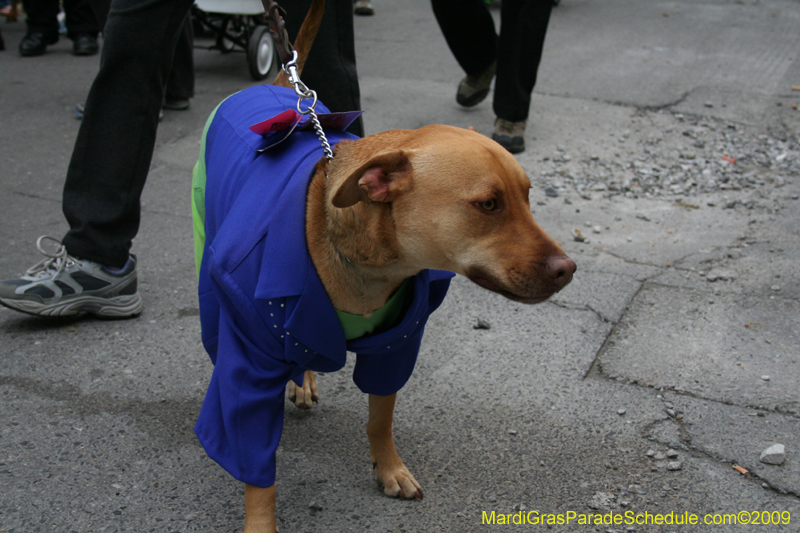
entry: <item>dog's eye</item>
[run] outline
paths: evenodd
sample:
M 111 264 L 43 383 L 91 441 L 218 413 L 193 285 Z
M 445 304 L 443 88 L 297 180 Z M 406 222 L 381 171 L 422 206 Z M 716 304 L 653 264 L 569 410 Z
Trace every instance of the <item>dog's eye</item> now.
M 495 199 L 492 199 L 481 202 L 479 204 L 482 209 L 486 211 L 494 211 L 497 207 L 497 202 Z

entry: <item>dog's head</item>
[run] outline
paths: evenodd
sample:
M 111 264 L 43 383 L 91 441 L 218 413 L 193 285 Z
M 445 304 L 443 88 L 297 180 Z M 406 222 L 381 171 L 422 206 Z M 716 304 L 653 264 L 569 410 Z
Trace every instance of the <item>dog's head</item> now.
M 396 130 L 366 137 L 358 141 L 340 144 L 330 170 L 329 202 L 336 208 L 356 208 L 358 217 L 379 220 L 381 234 L 399 263 L 411 269 L 433 268 L 452 271 L 464 275 L 479 285 L 513 300 L 529 304 L 544 301 L 571 281 L 576 266 L 557 243 L 539 227 L 532 216 L 528 197 L 530 181 L 514 157 L 495 142 L 475 132 L 447 126 L 436 125 L 414 130 Z

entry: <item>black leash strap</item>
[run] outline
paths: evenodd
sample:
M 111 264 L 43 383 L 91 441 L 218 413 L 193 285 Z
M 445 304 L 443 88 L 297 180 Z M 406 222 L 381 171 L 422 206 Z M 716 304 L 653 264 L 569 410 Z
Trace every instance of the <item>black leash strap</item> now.
M 265 10 L 266 16 L 273 39 L 282 64 L 286 65 L 292 60 L 294 49 L 288 37 L 288 34 L 285 28 L 285 23 L 284 18 L 287 12 L 273 0 L 261 0 Z

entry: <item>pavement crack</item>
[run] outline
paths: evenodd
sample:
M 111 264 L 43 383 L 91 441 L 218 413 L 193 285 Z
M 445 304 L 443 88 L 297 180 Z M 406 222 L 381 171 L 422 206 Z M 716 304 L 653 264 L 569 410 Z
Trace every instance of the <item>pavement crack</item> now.
M 642 111 L 658 112 L 668 110 L 673 107 L 677 106 L 683 103 L 691 94 L 694 90 L 688 90 L 671 102 L 667 102 L 662 104 L 642 106 L 633 106 Z
M 610 250 L 601 250 L 601 252 L 621 261 L 627 264 L 656 268 L 662 270 L 675 269 L 680 271 L 693 272 L 690 268 L 678 266 L 690 258 L 698 254 L 698 252 L 690 252 L 673 260 L 670 261 L 669 264 L 663 265 L 647 262 L 638 261 L 634 259 L 627 258 Z M 739 246 L 733 244 L 731 245 L 724 245 L 714 248 L 713 251 L 736 248 Z
M 708 397 L 695 393 L 681 389 L 676 389 L 671 387 L 659 386 L 657 389 L 660 391 L 664 391 L 697 400 L 718 404 L 725 405 L 767 413 L 775 414 L 783 416 L 798 416 L 799 412 L 781 409 L 777 406 L 770 408 L 764 406 L 745 403 L 738 403 L 728 400 L 724 400 Z M 644 385 L 650 388 L 656 391 L 656 386 L 648 385 Z
M 630 259 L 625 257 L 610 250 L 602 250 L 601 252 L 617 259 L 624 263 L 633 265 L 638 266 L 643 266 L 662 269 L 671 268 L 666 266 L 647 262 L 638 261 L 634 259 Z
M 611 379 L 603 374 L 600 364 L 600 358 L 608 348 L 611 339 L 614 335 L 622 320 L 631 302 L 636 299 L 645 286 L 644 282 L 637 289 L 625 305 L 625 310 L 617 322 L 611 322 L 613 325 L 605 337 L 592 362 L 582 379 L 586 379 L 590 377 L 601 377 L 604 379 L 609 380 Z
M 55 199 L 40 195 L 15 190 L 11 190 L 11 194 L 22 197 L 46 201 L 54 203 L 60 203 L 63 201 L 60 199 Z
M 593 97 L 590 98 L 563 93 L 547 92 L 536 90 L 535 93 L 541 95 L 551 97 L 562 98 L 572 100 L 584 100 L 623 108 L 630 109 L 634 109 L 640 112 L 657 112 L 667 110 L 672 107 L 682 104 L 694 90 L 687 91 L 675 99 L 661 104 L 645 105 L 640 105 L 619 100 L 611 100 Z
M 609 339 L 612 335 L 617 325 L 616 323 L 601 347 L 588 371 L 584 375 L 583 379 L 590 378 L 602 379 L 610 382 L 646 388 L 662 393 L 667 392 L 681 396 L 712 403 L 731 406 L 756 411 L 784 416 L 798 416 L 800 413 L 796 411 L 782 409 L 777 406 L 770 408 L 760 405 L 736 403 L 732 401 L 709 397 L 681 389 L 677 389 L 669 386 L 646 384 L 634 379 L 625 380 L 621 381 L 615 378 L 609 376 L 604 373 L 599 359 L 604 352 Z
M 800 499 L 800 493 L 794 490 L 777 487 L 764 478 L 750 470 L 747 470 L 747 473 L 741 475 L 755 483 L 760 483 L 762 488 L 766 488 L 777 494 L 792 496 L 797 499 Z M 741 465 L 742 461 L 720 456 L 697 446 L 691 445 L 688 449 L 693 455 L 707 458 L 716 462 L 722 465 L 729 464 L 733 466 Z
M 615 324 L 615 321 L 611 318 L 606 316 L 601 312 L 593 308 L 591 305 L 587 304 L 580 306 L 575 306 L 553 300 L 548 303 L 565 310 L 580 311 L 588 311 L 594 314 L 601 322 Z
M 722 465 L 729 464 L 733 466 L 740 465 L 741 461 L 718 455 L 694 444 L 684 421 L 675 419 L 671 417 L 664 417 L 649 423 L 642 429 L 641 437 L 659 445 L 675 448 L 677 443 L 666 441 L 654 434 L 660 425 L 666 423 L 671 423 L 677 426 L 680 446 L 683 450 L 694 457 L 707 459 Z M 800 499 L 800 494 L 793 490 L 777 487 L 766 479 L 749 470 L 744 476 L 749 480 L 760 483 L 762 487 L 777 494 L 791 496 Z

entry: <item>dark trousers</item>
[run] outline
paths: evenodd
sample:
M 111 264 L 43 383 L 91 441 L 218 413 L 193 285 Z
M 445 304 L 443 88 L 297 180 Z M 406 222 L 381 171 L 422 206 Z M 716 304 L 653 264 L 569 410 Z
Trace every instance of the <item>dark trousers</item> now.
M 193 58 L 194 38 L 191 14 L 188 12 L 175 48 L 173 62 L 166 86 L 166 96 L 175 99 L 189 99 L 194 97 L 195 75 Z M 91 0 L 92 7 L 101 28 L 105 26 L 110 6 L 112 0 Z
M 360 93 L 356 65 L 354 38 L 353 0 L 327 0 L 321 26 L 300 77 L 306 85 L 317 92 L 318 97 L 331 111 L 336 112 L 360 110 Z M 293 43 L 300 27 L 311 4 L 311 0 L 278 1 L 288 11 L 285 18 L 287 33 Z M 347 129 L 352 133 L 364 137 L 363 122 L 360 118 Z
M 193 29 L 191 16 L 187 14 L 176 45 L 172 66 L 165 90 L 166 96 L 173 99 L 189 99 L 194 97 L 194 89 L 195 77 L 193 57 Z
M 91 88 L 67 174 L 61 207 L 71 228 L 62 240 L 69 254 L 113 267 L 121 267 L 127 260 L 132 241 L 138 231 L 140 220 L 140 199 L 153 154 L 159 114 L 176 44 L 193 0 L 112 0 L 105 31 L 100 68 Z M 359 102 L 352 28 L 352 0 L 327 2 L 323 25 L 302 77 L 308 86 L 318 91 L 321 100 L 333 111 L 357 110 Z M 288 11 L 287 20 L 294 24 L 302 21 L 308 8 L 293 2 L 284 4 Z M 346 96 L 335 94 L 343 85 Z M 324 73 L 320 77 L 314 72 L 318 69 Z M 186 168 L 188 178 L 192 169 Z
M 42 33 L 49 37 L 57 37 L 59 30 L 57 16 L 60 10 L 59 0 L 23 0 L 23 5 L 27 16 L 26 21 L 28 33 Z M 101 28 L 92 9 L 90 0 L 63 0 L 68 36 L 74 39 L 78 34 L 87 33 L 96 38 Z
M 114 267 L 121 267 L 128 258 L 131 241 L 138 231 L 140 216 L 140 198 L 152 158 L 160 110 L 177 40 L 193 0 L 112 0 L 105 28 L 100 68 L 89 92 L 82 121 L 67 174 L 62 203 L 62 209 L 71 228 L 63 240 L 69 254 Z
M 493 61 L 497 60 L 497 71 L 493 107 L 496 116 L 511 121 L 527 120 L 530 104 L 531 95 L 535 84 L 547 27 L 552 7 L 552 0 L 501 0 L 501 28 L 498 36 L 491 16 L 483 0 L 432 0 L 433 11 L 447 43 L 461 67 L 469 75 L 478 75 L 491 65 Z

